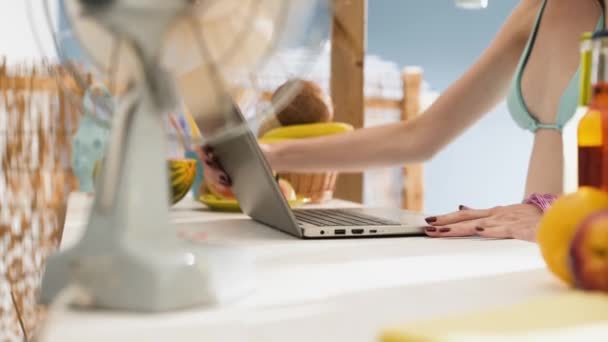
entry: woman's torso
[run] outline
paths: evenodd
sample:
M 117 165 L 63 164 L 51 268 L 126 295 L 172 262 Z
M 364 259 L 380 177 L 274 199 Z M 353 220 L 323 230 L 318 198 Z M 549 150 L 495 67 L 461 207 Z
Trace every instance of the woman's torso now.
M 538 0 L 539 21 L 530 34 L 529 49 L 524 52 L 509 100 L 509 106 L 516 121 L 519 125 L 534 132 L 534 142 L 530 162 L 526 187 L 526 194 L 537 192 L 544 193 L 562 193 L 562 139 L 560 129 L 574 112 L 577 99 L 577 79 L 580 59 L 579 54 L 580 36 L 587 31 L 593 31 L 603 24 L 601 7 L 597 0 Z

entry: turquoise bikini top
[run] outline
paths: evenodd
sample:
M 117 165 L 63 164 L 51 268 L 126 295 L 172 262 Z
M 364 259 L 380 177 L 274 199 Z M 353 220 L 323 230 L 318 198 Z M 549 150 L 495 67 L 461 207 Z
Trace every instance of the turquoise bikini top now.
M 561 97 L 559 109 L 556 118 L 556 122 L 552 124 L 544 124 L 538 121 L 530 111 L 525 103 L 522 93 L 521 84 L 523 73 L 535 41 L 540 23 L 548 0 L 544 0 L 539 12 L 535 25 L 519 63 L 518 67 L 507 98 L 507 104 L 511 115 L 514 120 L 521 128 L 535 132 L 540 129 L 548 129 L 561 131 L 566 123 L 571 119 L 575 112 L 578 105 L 579 81 L 581 70 L 580 66 L 568 85 Z M 603 13 L 597 25 L 596 30 L 602 30 L 604 26 L 604 17 Z

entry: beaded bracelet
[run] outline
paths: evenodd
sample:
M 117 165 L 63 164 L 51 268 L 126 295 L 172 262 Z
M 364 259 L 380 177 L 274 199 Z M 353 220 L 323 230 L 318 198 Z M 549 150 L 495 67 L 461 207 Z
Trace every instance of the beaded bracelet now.
M 539 208 L 543 213 L 549 209 L 553 203 L 559 196 L 552 194 L 541 194 L 533 193 L 523 201 L 523 204 L 530 204 L 535 206 Z

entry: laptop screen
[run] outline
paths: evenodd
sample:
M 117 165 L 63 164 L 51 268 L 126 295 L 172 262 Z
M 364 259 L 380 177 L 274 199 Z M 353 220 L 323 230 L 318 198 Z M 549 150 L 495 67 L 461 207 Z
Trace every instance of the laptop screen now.
M 213 148 L 215 154 L 232 180 L 232 189 L 243 212 L 254 220 L 301 238 L 302 233 L 282 193 L 262 152 L 259 148 L 255 137 L 248 127 L 245 119 L 237 105 L 233 104 L 232 109 L 227 111 L 224 115 L 208 116 L 203 120 L 196 120 L 200 130 L 205 137 L 212 137 L 209 143 Z

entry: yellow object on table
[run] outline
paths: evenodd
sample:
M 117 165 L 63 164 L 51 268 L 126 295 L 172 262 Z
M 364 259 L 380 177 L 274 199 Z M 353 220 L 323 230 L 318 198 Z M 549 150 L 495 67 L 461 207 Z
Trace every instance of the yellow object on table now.
M 265 134 L 262 138 L 269 139 L 298 139 L 309 138 L 332 135 L 350 132 L 354 129 L 353 126 L 345 123 L 333 122 L 328 123 L 322 123 L 308 124 L 285 126 L 273 129 Z
M 215 211 L 232 212 L 240 212 L 241 210 L 240 206 L 237 200 L 233 199 L 223 199 L 212 194 L 202 194 L 198 201 L 206 205 L 210 209 Z M 291 208 L 296 208 L 301 206 L 309 202 L 309 199 L 301 197 L 299 197 L 294 200 L 287 201 Z
M 608 341 L 608 295 L 604 294 L 588 293 L 573 291 L 566 294 L 547 297 L 510 307 L 487 312 L 481 312 L 450 318 L 416 323 L 388 329 L 382 332 L 381 342 L 456 342 L 465 341 L 469 342 L 482 341 L 492 342 L 497 341 L 586 341 Z

